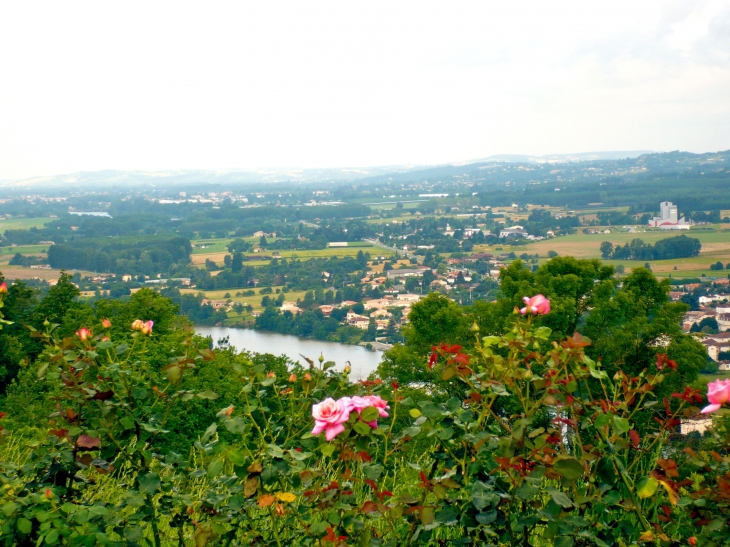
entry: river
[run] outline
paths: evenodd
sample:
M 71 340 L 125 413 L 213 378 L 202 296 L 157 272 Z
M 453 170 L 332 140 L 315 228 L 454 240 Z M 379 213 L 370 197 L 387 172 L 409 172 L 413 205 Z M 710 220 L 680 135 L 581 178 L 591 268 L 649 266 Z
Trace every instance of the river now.
M 356 379 L 364 379 L 377 368 L 382 356 L 382 352 L 368 350 L 363 347 L 332 342 L 300 338 L 295 336 L 249 329 L 222 327 L 213 327 L 195 326 L 195 332 L 203 336 L 211 336 L 214 344 L 220 339 L 228 336 L 230 345 L 239 350 L 245 350 L 257 353 L 269 353 L 277 355 L 285 355 L 293 361 L 301 363 L 305 367 L 309 365 L 300 355 L 308 357 L 316 362 L 321 353 L 326 361 L 335 361 L 337 370 L 341 370 L 349 361 L 351 368 L 351 378 Z

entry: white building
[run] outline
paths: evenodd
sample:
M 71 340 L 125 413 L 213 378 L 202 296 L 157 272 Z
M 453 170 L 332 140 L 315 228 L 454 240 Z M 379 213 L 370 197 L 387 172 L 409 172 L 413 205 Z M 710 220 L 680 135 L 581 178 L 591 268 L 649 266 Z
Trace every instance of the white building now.
M 681 229 L 685 230 L 689 230 L 691 225 L 684 217 L 679 218 L 678 206 L 669 201 L 660 203 L 660 216 L 652 218 L 649 222 L 649 226 L 667 230 L 677 230 Z

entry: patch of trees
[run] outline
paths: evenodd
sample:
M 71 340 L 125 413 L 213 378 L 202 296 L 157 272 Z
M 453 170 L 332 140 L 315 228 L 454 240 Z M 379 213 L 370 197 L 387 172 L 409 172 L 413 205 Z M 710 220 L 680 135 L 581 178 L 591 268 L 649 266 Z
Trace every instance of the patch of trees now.
M 623 246 L 619 245 L 614 246 L 611 242 L 605 241 L 601 243 L 600 249 L 602 258 L 607 259 L 634 260 L 660 260 L 691 257 L 698 256 L 701 250 L 700 240 L 684 235 L 659 240 L 653 245 L 646 243 L 642 240 L 637 238 Z
M 135 236 L 112 238 L 95 238 L 79 239 L 69 243 L 52 245 L 48 251 L 48 262 L 53 268 L 68 269 L 79 269 L 97 272 L 110 272 L 120 274 L 139 274 L 150 275 L 169 272 L 174 264 L 184 265 L 189 263 L 189 256 L 192 250 L 189 239 L 175 235 L 155 235 L 153 236 Z
M 344 343 L 358 343 L 366 332 L 356 327 L 343 325 L 333 317 L 325 317 L 319 309 L 311 310 L 306 310 L 296 315 L 287 310 L 282 313 L 278 308 L 268 306 L 256 319 L 255 326 L 256 330 L 263 330 L 324 340 L 338 341 Z

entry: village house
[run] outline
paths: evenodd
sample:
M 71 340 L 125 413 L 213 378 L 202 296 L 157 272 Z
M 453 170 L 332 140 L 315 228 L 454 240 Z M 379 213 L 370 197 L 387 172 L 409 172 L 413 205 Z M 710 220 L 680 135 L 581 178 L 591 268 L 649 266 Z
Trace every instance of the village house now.
M 708 335 L 700 342 L 705 347 L 709 357 L 715 361 L 720 361 L 719 355 L 720 353 L 730 351 L 730 333 L 721 333 L 714 335 Z

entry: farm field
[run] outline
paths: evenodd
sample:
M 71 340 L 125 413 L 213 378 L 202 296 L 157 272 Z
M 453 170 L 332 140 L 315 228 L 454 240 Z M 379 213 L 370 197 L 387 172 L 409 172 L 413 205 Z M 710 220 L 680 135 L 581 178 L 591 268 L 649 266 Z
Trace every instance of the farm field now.
M 262 310 L 261 301 L 264 295 L 260 292 L 263 288 L 257 288 L 253 289 L 231 289 L 206 291 L 195 289 L 181 289 L 180 292 L 184 294 L 196 294 L 201 293 L 205 295 L 205 298 L 212 300 L 226 300 L 225 294 L 229 294 L 231 301 L 235 303 L 239 302 L 245 305 L 251 305 L 256 310 Z M 290 291 L 284 294 L 286 302 L 295 302 L 299 299 L 303 299 L 306 291 Z M 253 296 L 234 296 L 238 292 L 244 292 L 248 290 L 254 290 L 256 294 Z M 272 293 L 268 295 L 275 300 L 279 295 L 275 291 L 283 286 L 273 286 Z
M 0 256 L 13 256 L 17 253 L 24 255 L 38 255 L 43 254 L 47 252 L 49 247 L 48 245 L 22 245 L 24 246 L 4 247 L 0 247 Z
M 49 280 L 56 280 L 60 278 L 61 270 L 34 269 L 3 265 L 0 271 L 6 279 L 16 280 L 25 280 L 37 278 L 48 281 Z M 67 273 L 72 274 L 76 273 L 78 271 L 83 277 L 97 275 L 91 272 L 78 270 L 67 270 Z
M 722 231 L 728 228 L 728 224 L 717 224 L 712 226 L 713 230 L 694 230 L 678 232 L 656 231 L 632 232 L 614 232 L 610 234 L 590 234 L 578 233 L 516 247 L 503 246 L 501 251 L 495 250 L 495 246 L 475 246 L 475 252 L 484 251 L 496 253 L 514 251 L 517 256 L 523 253 L 532 254 L 536 253 L 543 257 L 547 256 L 548 251 L 552 250 L 563 256 L 572 256 L 583 259 L 601 258 L 600 245 L 603 241 L 624 245 L 636 238 L 652 244 L 659 240 L 683 234 L 700 240 L 703 246 L 699 256 L 681 259 L 650 261 L 652 271 L 661 276 L 686 277 L 699 277 L 703 274 L 709 277 L 726 277 L 725 271 L 711 271 L 709 266 L 719 261 L 725 264 L 730 263 L 730 231 Z M 627 270 L 644 265 L 644 261 L 616 260 L 606 260 L 605 263 L 613 265 L 622 264 Z
M 35 218 L 28 218 L 6 219 L 0 220 L 0 234 L 6 230 L 29 229 L 33 227 L 41 227 L 57 219 L 50 217 L 39 217 Z
M 368 252 L 372 255 L 383 256 L 391 256 L 394 252 L 368 244 L 363 242 L 362 244 L 356 246 L 340 247 L 329 247 L 324 249 L 310 250 L 294 250 L 264 251 L 260 254 L 271 256 L 274 252 L 278 252 L 281 256 L 281 258 L 306 260 L 316 258 L 347 257 L 348 256 L 355 257 L 359 251 Z M 213 244 L 200 252 L 194 252 L 191 256 L 192 264 L 197 265 L 204 264 L 207 259 L 213 260 L 217 264 L 222 265 L 227 252 L 226 245 L 229 240 L 220 240 L 227 242 L 217 246 Z M 244 265 L 258 266 L 268 264 L 270 260 L 250 260 L 244 262 Z M 255 253 L 244 253 L 248 255 L 252 255 Z M 217 250 L 217 247 L 222 248 L 222 250 Z

